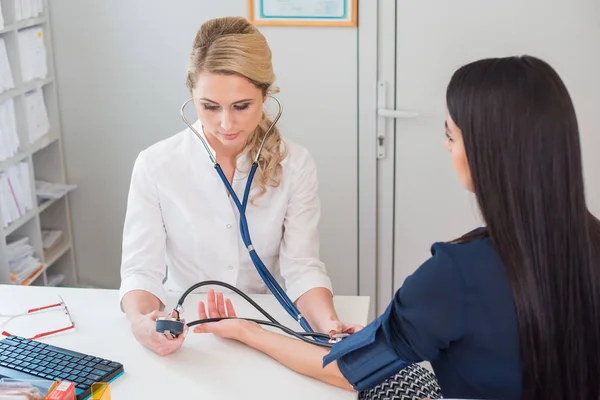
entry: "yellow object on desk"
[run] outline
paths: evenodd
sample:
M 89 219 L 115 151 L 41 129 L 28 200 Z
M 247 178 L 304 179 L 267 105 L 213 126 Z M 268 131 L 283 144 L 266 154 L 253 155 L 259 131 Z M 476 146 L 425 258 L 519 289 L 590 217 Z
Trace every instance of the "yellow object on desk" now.
M 103 382 L 96 382 L 91 385 L 91 388 L 92 400 L 110 400 L 110 388 L 109 383 Z

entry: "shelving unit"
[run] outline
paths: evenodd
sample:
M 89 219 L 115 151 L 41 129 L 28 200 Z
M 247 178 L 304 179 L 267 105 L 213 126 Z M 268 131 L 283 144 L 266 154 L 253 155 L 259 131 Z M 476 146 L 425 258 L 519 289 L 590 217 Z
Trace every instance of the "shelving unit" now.
M 14 99 L 16 126 L 19 139 L 19 149 L 16 155 L 0 162 L 0 172 L 4 172 L 22 161 L 28 164 L 32 198 L 34 207 L 4 229 L 0 207 L 0 284 L 11 283 L 7 249 L 7 244 L 13 241 L 26 236 L 34 250 L 34 256 L 42 262 L 41 268 L 21 284 L 28 285 L 46 285 L 58 275 L 64 275 L 64 279 L 58 284 L 66 286 L 77 286 L 77 280 L 75 260 L 72 242 L 71 224 L 68 194 L 58 199 L 38 203 L 35 191 L 35 180 L 66 184 L 66 178 L 59 117 L 59 107 L 54 76 L 54 60 L 48 11 L 48 0 L 43 0 L 43 14 L 21 21 L 16 21 L 15 0 L 0 0 L 4 25 L 0 32 L 0 36 L 4 41 L 15 86 L 14 88 L 0 93 L 0 103 Z M 18 32 L 28 27 L 42 27 L 48 70 L 47 77 L 23 83 L 19 49 Z M 50 126 L 49 132 L 39 139 L 30 144 L 25 95 L 36 88 L 42 91 Z M 57 229 L 63 232 L 61 243 L 48 253 L 43 252 L 42 229 Z

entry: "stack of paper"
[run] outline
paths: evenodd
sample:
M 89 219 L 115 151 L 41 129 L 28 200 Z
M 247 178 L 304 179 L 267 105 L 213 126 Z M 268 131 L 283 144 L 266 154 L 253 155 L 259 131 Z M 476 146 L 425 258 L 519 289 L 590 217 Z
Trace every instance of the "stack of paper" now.
M 32 18 L 39 16 L 43 11 L 43 0 L 14 0 L 15 8 L 15 17 L 16 21 L 20 21 L 25 19 Z
M 16 127 L 15 112 L 14 101 L 12 98 L 0 104 L 0 162 L 1 162 L 15 155 L 19 149 L 20 143 Z
M 52 275 L 48 275 L 47 280 L 47 286 L 57 286 L 65 279 L 65 275 L 63 274 L 56 274 Z
M 10 279 L 12 283 L 21 284 L 38 271 L 43 265 L 39 259 L 35 257 L 35 252 L 32 246 L 30 245 L 28 236 L 7 244 L 8 252 Z
M 36 89 L 25 93 L 24 96 L 30 143 L 33 143 L 48 133 L 50 129 L 50 125 L 47 113 L 42 90 L 40 89 Z
M 4 92 L 8 90 L 13 89 L 15 85 L 12 73 L 4 40 L 0 37 L 0 92 Z
M 47 181 L 36 180 L 35 183 L 36 193 L 38 204 L 40 204 L 47 200 L 54 200 L 62 198 L 65 194 L 77 187 L 76 185 L 54 183 L 46 182 Z
M 61 230 L 48 230 L 42 229 L 42 240 L 43 248 L 45 253 L 50 253 L 56 250 L 57 247 L 62 243 L 63 233 Z
M 21 60 L 22 80 L 26 82 L 36 79 L 43 79 L 47 77 L 48 72 L 46 51 L 43 32 L 40 26 L 23 29 L 18 32 L 19 53 Z
M 31 185 L 29 173 L 29 165 L 25 162 L 21 162 L 9 168 L 4 172 L 0 172 L 0 209 L 2 213 L 2 218 L 3 228 L 5 228 L 11 223 L 25 215 L 29 210 L 33 209 L 33 198 L 31 190 Z

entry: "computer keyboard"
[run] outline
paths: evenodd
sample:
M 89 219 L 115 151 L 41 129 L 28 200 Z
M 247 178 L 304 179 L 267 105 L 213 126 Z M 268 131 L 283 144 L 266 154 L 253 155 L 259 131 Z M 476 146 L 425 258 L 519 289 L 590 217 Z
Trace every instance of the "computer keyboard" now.
M 83 400 L 91 394 L 91 385 L 95 382 L 108 382 L 114 379 L 124 372 L 123 365 L 117 362 L 77 352 L 16 336 L 11 336 L 0 341 L 0 375 L 9 375 L 14 378 L 21 377 L 25 374 L 30 375 L 32 379 L 40 378 L 52 381 L 65 380 L 73 382 L 77 390 L 77 400 Z M 16 374 L 11 374 L 8 370 L 12 370 Z

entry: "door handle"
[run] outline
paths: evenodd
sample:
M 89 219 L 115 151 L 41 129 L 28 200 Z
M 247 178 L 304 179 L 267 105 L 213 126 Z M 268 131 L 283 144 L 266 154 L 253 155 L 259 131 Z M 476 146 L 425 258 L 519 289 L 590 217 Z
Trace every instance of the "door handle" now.
M 387 109 L 387 86 L 385 81 L 379 81 L 377 91 L 377 118 L 378 116 L 376 137 L 377 143 L 377 158 L 381 159 L 385 158 L 385 145 L 386 131 L 385 133 L 386 118 L 407 119 L 413 119 L 419 116 L 418 112 L 410 110 L 405 110 Z
M 378 116 L 383 117 L 390 118 L 407 119 L 411 119 L 416 118 L 420 115 L 417 112 L 408 110 L 403 110 L 387 109 L 379 108 L 377 112 L 378 112 Z

